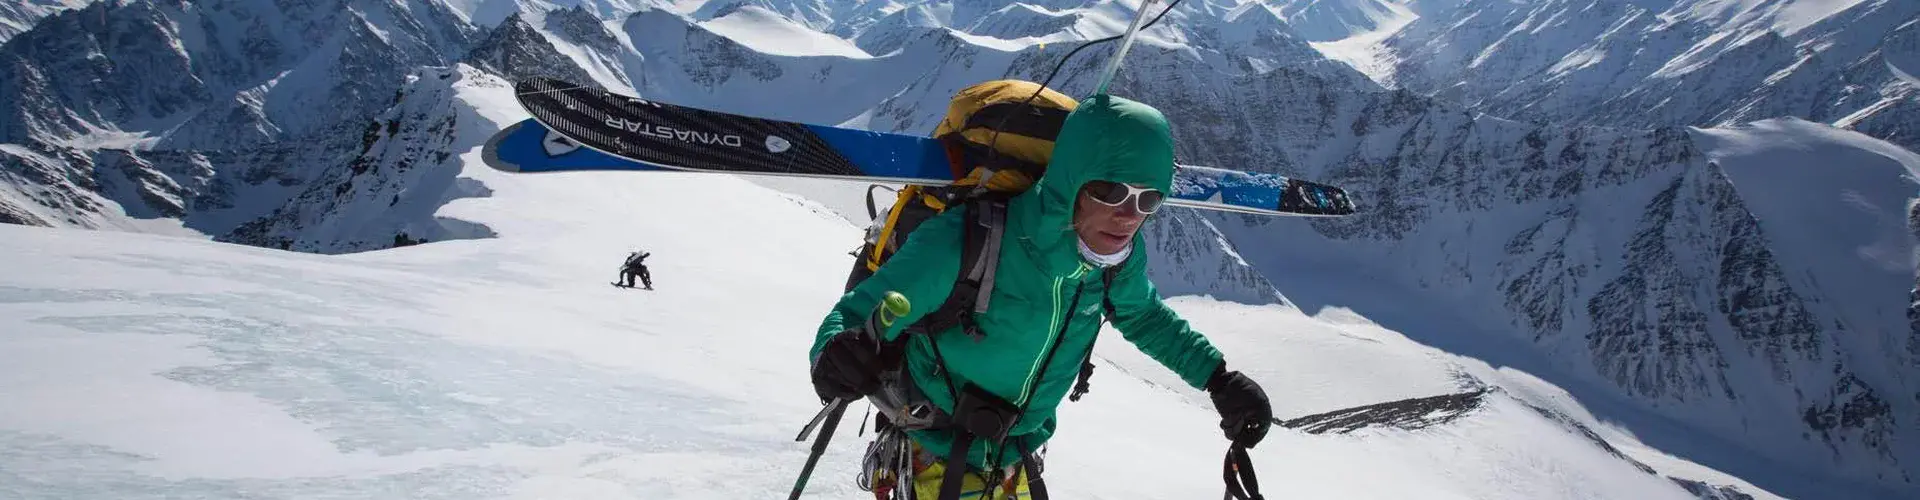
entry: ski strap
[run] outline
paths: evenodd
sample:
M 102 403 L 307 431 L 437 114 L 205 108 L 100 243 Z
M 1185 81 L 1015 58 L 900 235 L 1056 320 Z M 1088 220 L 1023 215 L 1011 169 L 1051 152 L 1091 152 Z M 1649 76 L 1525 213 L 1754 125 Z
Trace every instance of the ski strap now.
M 964 334 L 977 338 L 985 335 L 974 324 L 973 317 L 986 311 L 989 306 L 1006 226 L 1007 200 L 988 197 L 966 200 L 964 217 L 960 269 L 952 290 L 945 302 L 909 328 L 928 334 L 934 334 L 955 326 L 961 327 Z
M 1226 494 L 1225 499 L 1238 500 L 1265 500 L 1260 493 L 1252 462 L 1244 446 L 1236 443 L 1229 448 L 1226 456 L 1223 475 L 1226 486 Z
M 967 456 L 975 438 L 974 434 L 966 430 L 959 430 L 956 434 L 944 463 L 945 467 L 944 475 L 937 500 L 957 500 L 961 492 L 968 466 Z M 990 489 L 994 485 L 985 485 Z
M 978 314 L 986 312 L 989 306 L 1006 226 L 1007 210 L 1007 203 L 1001 199 L 974 204 L 969 210 L 977 209 L 981 211 L 979 216 L 982 223 L 978 229 L 985 232 L 975 267 L 970 271 L 968 279 L 978 283 L 972 313 Z

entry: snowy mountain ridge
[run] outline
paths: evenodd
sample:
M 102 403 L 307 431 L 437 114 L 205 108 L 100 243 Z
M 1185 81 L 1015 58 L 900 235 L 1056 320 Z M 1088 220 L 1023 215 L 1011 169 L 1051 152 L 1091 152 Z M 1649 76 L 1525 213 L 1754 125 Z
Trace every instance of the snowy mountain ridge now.
M 132 220 L 101 221 L 101 200 L 125 207 L 126 218 L 143 219 L 153 212 L 176 218 L 188 229 L 222 239 L 259 243 L 287 240 L 235 233 L 244 225 L 263 226 L 273 213 L 304 210 L 320 189 L 339 188 L 326 178 L 351 170 L 367 147 L 373 119 L 393 106 L 416 67 L 448 64 L 473 44 L 476 31 L 442 3 L 411 0 L 355 0 L 326 4 L 275 5 L 256 2 L 175 5 L 146 2 L 102 2 L 52 16 L 0 47 L 20 71 L 0 74 L 0 137 L 19 146 L 8 152 L 34 151 L 69 159 L 66 164 L 42 167 L 38 178 L 82 180 L 78 183 L 27 183 L 15 189 L 24 196 L 0 201 L 12 213 L 32 213 L 45 223 L 85 227 L 128 226 Z M 299 246 L 304 250 L 334 251 L 383 247 L 403 238 L 400 233 L 368 235 L 372 227 L 356 227 L 354 239 Z M 98 191 L 85 188 L 104 165 L 137 180 L 132 188 Z M 19 155 L 8 155 L 7 166 L 34 163 Z M 110 54 L 99 64 L 91 54 Z
M 62 10 L 80 8 L 93 0 L 17 0 L 14 2 L 0 3 L 0 43 L 30 28 L 41 19 Z
M 1867 248 L 1913 248 L 1907 223 L 1900 217 L 1912 197 L 1915 157 L 1901 148 L 1854 135 L 1836 144 L 1863 156 L 1817 153 L 1873 168 L 1878 194 L 1760 191 L 1714 172 L 1757 159 L 1709 160 L 1715 144 L 1685 129 L 1630 131 L 1583 128 L 1568 130 L 1480 117 L 1401 92 L 1342 98 L 1349 91 L 1304 73 L 1276 71 L 1231 81 L 1201 97 L 1191 81 L 1128 79 L 1116 86 L 1126 95 L 1151 95 L 1177 118 L 1183 154 L 1195 163 L 1284 165 L 1351 189 L 1372 208 L 1351 218 L 1313 222 L 1226 217 L 1218 225 L 1293 303 L 1351 306 L 1378 320 L 1408 309 L 1406 299 L 1437 304 L 1390 326 L 1410 332 L 1454 316 L 1464 323 L 1455 335 L 1514 337 L 1555 355 L 1561 365 L 1535 368 L 1597 383 L 1581 398 L 1623 397 L 1649 404 L 1654 412 L 1707 429 L 1783 461 L 1839 455 L 1833 470 L 1861 471 L 1870 461 L 1885 465 L 1868 476 L 1904 483 L 1913 451 L 1896 437 L 1912 431 L 1904 409 L 1913 402 L 1914 337 L 1905 320 L 1912 264 L 1888 268 L 1871 258 L 1847 276 L 1798 267 L 1855 253 L 1849 248 L 1828 249 L 1819 260 L 1788 260 L 1775 255 L 1809 228 L 1773 227 L 1750 206 L 1794 206 L 1825 198 L 1863 206 L 1872 227 L 1842 240 Z M 1794 281 L 1805 275 L 1875 277 L 1843 295 L 1830 285 Z M 1397 284 L 1366 294 L 1327 291 L 1328 284 L 1358 277 Z M 1420 339 L 1474 352 L 1480 342 L 1440 336 Z M 1245 127 L 1236 122 L 1248 116 L 1312 117 Z M 1704 352 L 1721 352 L 1728 364 L 1695 365 Z M 1247 130 L 1286 138 L 1264 148 Z M 1161 53 L 1147 51 L 1133 67 L 1153 68 Z M 1683 315 L 1643 317 L 1641 310 L 1685 310 Z M 1176 64 L 1146 74 L 1191 74 Z M 1807 440 L 1757 440 L 1762 436 L 1809 435 Z M 1793 133 L 1822 130 L 1787 124 Z M 1778 382 L 1803 387 L 1783 393 Z
M 1914 149 L 1920 148 L 1920 87 L 1900 75 L 1902 66 L 1920 55 L 1920 3 L 1897 0 L 1687 0 L 1639 2 L 1625 0 L 1510 2 L 1503 0 L 1412 3 L 1420 17 L 1371 47 L 1342 47 L 1348 53 L 1373 54 L 1373 63 L 1392 68 L 1371 72 L 1384 83 L 1457 102 L 1495 115 L 1541 122 L 1639 127 L 1678 125 L 1721 126 L 1791 116 L 1855 130 Z
M 1358 71 L 1321 56 L 1279 9 L 1194 0 L 1145 33 L 1115 91 L 1154 104 L 1174 121 L 1182 162 L 1300 175 L 1347 186 L 1370 210 L 1341 221 L 1260 220 L 1172 210 L 1146 230 L 1158 253 L 1172 258 L 1151 271 L 1168 294 L 1206 294 L 1239 302 L 1350 309 L 1415 340 L 1461 354 L 1523 366 L 1658 447 L 1795 497 L 1811 491 L 1903 492 L 1911 489 L 1915 346 L 1908 320 L 1913 272 L 1886 255 L 1912 247 L 1907 211 L 1913 164 L 1894 147 L 1809 124 L 1775 121 L 1702 130 L 1666 127 L 1643 130 L 1534 125 L 1482 115 L 1409 92 L 1383 90 Z M 140 129 L 146 118 L 119 120 L 97 103 L 66 115 L 61 90 L 42 82 L 0 108 L 25 110 L 29 139 L 0 148 L 0 214 L 43 225 L 134 228 L 179 217 L 186 229 L 250 244 L 333 253 L 460 238 L 566 233 L 462 216 L 444 209 L 485 199 L 519 177 L 476 182 L 463 155 L 500 124 L 523 117 L 506 99 L 464 97 L 502 84 L 485 73 L 584 78 L 607 88 L 688 105 L 810 122 L 924 133 L 960 86 L 1006 76 L 1038 79 L 1076 41 L 1115 33 L 1131 12 L 1110 2 L 1061 1 L 982 8 L 978 4 L 864 2 L 823 30 L 787 16 L 784 2 L 748 2 L 704 16 L 693 5 L 639 6 L 607 18 L 594 9 L 614 3 L 518 2 L 488 28 L 459 28 L 483 2 L 392 10 L 392 3 L 358 2 L 339 21 L 339 51 L 286 59 L 289 69 L 258 74 L 328 75 L 329 80 L 280 77 L 267 85 L 233 86 L 232 104 L 204 109 L 168 128 Z M 1767 177 L 1790 174 L 1742 137 L 1761 137 L 1863 165 L 1865 191 L 1850 183 L 1817 200 L 1842 202 L 1823 214 L 1877 214 L 1828 247 L 1793 244 L 1827 219 L 1788 222 L 1766 209 L 1814 201 L 1812 192 L 1763 190 L 1738 173 L 1752 164 Z M 141 141 L 126 149 L 91 148 L 110 133 L 61 134 L 62 116 L 94 116 Z M 336 124 L 290 119 L 267 102 L 314 103 L 351 95 Z M 1056 86 L 1083 95 L 1109 48 L 1088 50 L 1066 66 Z M 831 204 L 857 199 L 864 186 L 764 183 Z M 434 47 L 434 33 L 466 32 L 464 46 L 409 63 L 408 47 Z M 54 68 L 82 51 L 46 51 L 28 59 Z M 105 12 L 140 21 L 159 11 L 127 8 Z M 1870 285 L 1853 294 L 1830 283 L 1856 277 Z M 244 149 L 200 149 L 230 134 Z M 115 61 L 166 60 L 162 55 L 127 53 Z M 326 147 L 285 139 L 305 136 Z

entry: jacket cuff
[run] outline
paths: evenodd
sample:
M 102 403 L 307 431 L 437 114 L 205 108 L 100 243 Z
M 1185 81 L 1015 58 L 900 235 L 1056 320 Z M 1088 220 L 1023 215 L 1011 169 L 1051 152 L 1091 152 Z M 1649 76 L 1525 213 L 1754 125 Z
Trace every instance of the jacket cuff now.
M 1221 383 L 1227 372 L 1224 360 L 1222 360 L 1216 367 L 1212 374 L 1208 377 L 1203 387 L 1205 390 L 1210 392 L 1216 389 L 1219 383 Z

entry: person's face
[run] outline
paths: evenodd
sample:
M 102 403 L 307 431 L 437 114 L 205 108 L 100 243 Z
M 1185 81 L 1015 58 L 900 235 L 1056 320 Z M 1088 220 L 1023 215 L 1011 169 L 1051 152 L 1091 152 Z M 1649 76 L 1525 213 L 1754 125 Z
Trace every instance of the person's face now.
M 1137 231 L 1148 215 L 1158 210 L 1164 197 L 1160 191 L 1104 181 L 1088 181 L 1081 189 L 1076 199 L 1073 226 L 1081 239 L 1094 251 L 1101 254 L 1117 253 L 1130 245 Z

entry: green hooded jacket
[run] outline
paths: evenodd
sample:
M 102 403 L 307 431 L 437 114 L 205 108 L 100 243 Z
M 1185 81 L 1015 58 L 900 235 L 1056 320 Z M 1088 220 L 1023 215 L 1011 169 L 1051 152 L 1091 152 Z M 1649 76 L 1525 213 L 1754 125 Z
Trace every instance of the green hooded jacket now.
M 1082 101 L 1063 123 L 1048 170 L 1032 188 L 1012 199 L 988 311 L 974 319 L 985 337 L 977 341 L 956 329 L 910 338 L 905 362 L 912 379 L 935 405 L 950 414 L 955 401 L 928 343 L 936 341 L 956 386 L 970 382 L 1026 410 L 1010 434 L 1007 448 L 1020 443 L 1030 452 L 1045 442 L 1056 428 L 1055 409 L 1076 382 L 1080 364 L 1101 326 L 1103 295 L 1115 307 L 1114 325 L 1128 341 L 1199 389 L 1222 362 L 1221 353 L 1162 302 L 1146 274 L 1146 243 L 1136 234 L 1130 255 L 1113 278 L 1111 291 L 1103 282 L 1101 270 L 1081 257 L 1071 219 L 1080 185 L 1094 179 L 1147 186 L 1169 193 L 1173 172 L 1173 144 L 1168 122 L 1157 109 L 1126 99 L 1102 95 Z M 828 338 L 864 322 L 887 291 L 896 291 L 908 297 L 914 309 L 884 334 L 889 341 L 947 299 L 959 271 L 963 234 L 962 206 L 925 221 L 879 270 L 841 298 L 820 326 L 808 359 L 816 359 Z M 979 438 L 969 452 L 969 464 L 981 470 L 1008 466 L 1020 459 L 1019 449 L 1001 450 Z M 947 456 L 953 436 L 941 431 L 914 431 L 912 437 L 935 456 Z M 1061 344 L 1051 361 L 1042 366 L 1050 347 Z

